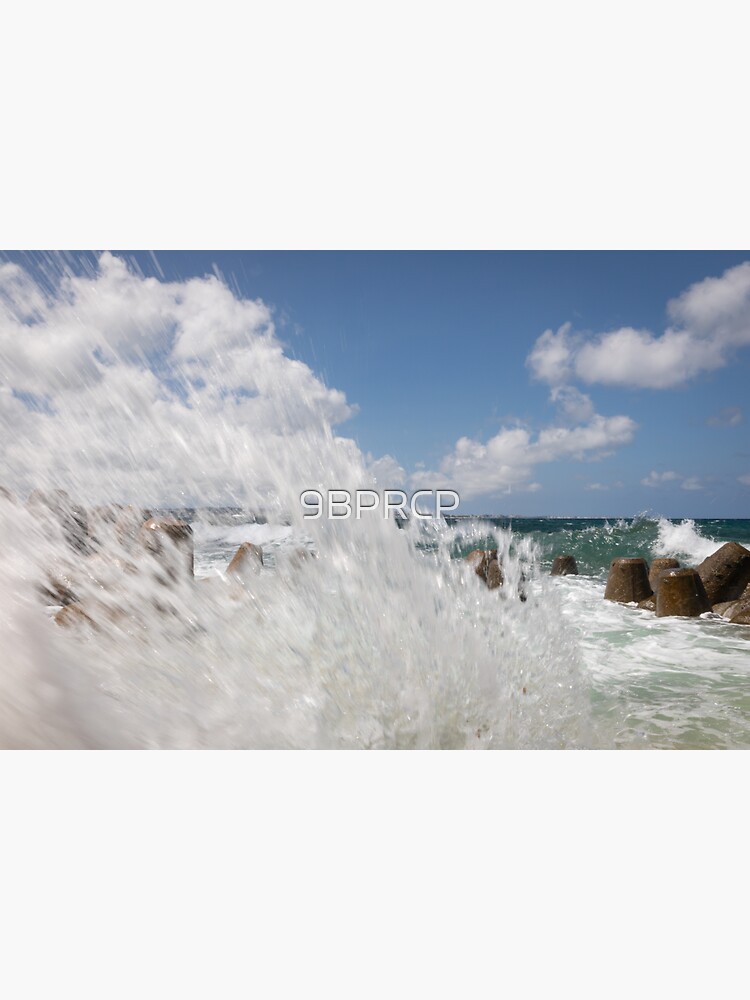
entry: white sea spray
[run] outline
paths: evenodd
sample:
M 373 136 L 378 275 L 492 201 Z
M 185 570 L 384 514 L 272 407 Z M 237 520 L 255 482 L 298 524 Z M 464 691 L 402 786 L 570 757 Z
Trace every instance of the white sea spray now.
M 265 304 L 238 300 L 217 277 L 170 283 L 137 275 L 111 255 L 102 255 L 95 268 L 74 273 L 65 267 L 42 285 L 14 265 L 1 265 L 0 351 L 4 362 L 0 411 L 4 481 L 23 500 L 32 489 L 64 489 L 90 512 L 98 502 L 264 508 L 272 524 L 229 529 L 229 541 L 258 539 L 277 550 L 276 566 L 266 565 L 244 586 L 200 563 L 202 550 L 222 539 L 198 523 L 199 577 L 166 582 L 146 551 L 99 520 L 90 552 L 74 552 L 51 517 L 2 500 L 0 568 L 6 664 L 0 684 L 0 742 L 3 746 L 164 747 L 575 747 L 593 744 L 588 690 L 573 634 L 545 601 L 536 552 L 499 530 L 493 536 L 503 560 L 506 585 L 491 593 L 464 561 L 451 558 L 451 535 L 439 528 L 432 544 L 378 516 L 346 521 L 302 522 L 298 501 L 301 489 L 366 488 L 374 483 L 357 445 L 334 430 L 353 411 L 343 394 L 324 385 L 305 365 L 286 356 Z M 56 625 L 38 589 L 52 578 L 66 579 L 88 616 L 67 629 Z M 313 549 L 318 557 L 299 560 L 297 544 Z

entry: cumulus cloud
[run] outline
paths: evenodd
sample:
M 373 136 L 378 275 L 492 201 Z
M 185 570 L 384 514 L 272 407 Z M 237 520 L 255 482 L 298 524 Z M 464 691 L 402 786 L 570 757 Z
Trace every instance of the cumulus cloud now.
M 271 309 L 262 301 L 237 298 L 217 275 L 169 283 L 133 273 L 122 259 L 105 252 L 90 271 L 74 273 L 61 267 L 55 283 L 37 281 L 17 264 L 0 264 L 0 415 L 2 464 L 7 483 L 23 494 L 38 485 L 62 486 L 86 499 L 139 500 L 145 503 L 245 500 L 284 482 L 313 486 L 332 475 L 342 478 L 361 457 L 352 441 L 335 435 L 332 429 L 356 411 L 341 392 L 325 385 L 305 364 L 286 356 L 276 335 Z
M 738 426 L 743 422 L 743 412 L 741 408 L 737 406 L 730 406 L 724 408 L 716 414 L 711 416 L 707 419 L 707 425 L 717 427 L 727 426 L 731 427 Z
M 560 417 L 571 424 L 583 423 L 592 419 L 596 415 L 593 403 L 589 396 L 581 392 L 577 388 L 568 385 L 554 386 L 550 394 L 550 399 L 557 406 Z
M 699 477 L 692 476 L 684 478 L 681 484 L 682 489 L 690 491 L 698 491 L 704 489 L 704 485 Z
M 608 491 L 611 489 L 621 489 L 624 485 L 622 481 L 618 481 L 611 484 L 606 484 L 597 482 L 589 483 L 584 485 L 584 490 L 589 491 Z
M 366 457 L 367 469 L 378 489 L 385 490 L 392 488 L 397 489 L 403 488 L 409 477 L 406 471 L 395 458 L 388 454 L 376 459 L 369 452 Z
M 698 375 L 724 367 L 738 349 L 750 345 L 750 261 L 728 270 L 719 278 L 707 278 L 694 284 L 666 306 L 670 324 L 660 335 L 647 330 L 626 327 L 585 337 L 572 332 L 570 324 L 563 325 L 555 332 L 547 330 L 537 340 L 527 359 L 527 364 L 535 378 L 556 387 L 576 379 L 584 382 L 638 388 L 664 389 L 682 385 Z
M 534 378 L 554 386 L 568 381 L 573 374 L 572 363 L 575 344 L 575 340 L 569 337 L 572 326 L 569 322 L 564 324 L 555 332 L 548 330 L 539 337 L 526 360 L 526 364 L 530 369 Z
M 641 485 L 649 487 L 657 487 L 663 484 L 679 480 L 680 478 L 679 474 L 673 471 L 667 471 L 660 473 L 656 471 L 651 471 L 646 477 L 641 480 Z
M 630 442 L 637 426 L 628 416 L 605 417 L 594 413 L 587 422 L 578 426 L 549 426 L 535 434 L 524 426 L 503 428 L 485 443 L 466 437 L 459 438 L 452 452 L 441 460 L 438 472 L 420 475 L 421 483 L 427 478 L 458 491 L 464 501 L 479 496 L 496 496 L 513 491 L 533 492 L 541 487 L 532 477 L 536 466 L 564 459 L 594 461 L 605 457 L 621 446 Z
M 672 470 L 659 473 L 653 469 L 646 477 L 641 480 L 641 485 L 652 488 L 656 488 L 669 484 L 679 484 L 682 489 L 689 491 L 696 491 L 704 489 L 703 483 L 699 477 L 695 476 L 686 477 Z

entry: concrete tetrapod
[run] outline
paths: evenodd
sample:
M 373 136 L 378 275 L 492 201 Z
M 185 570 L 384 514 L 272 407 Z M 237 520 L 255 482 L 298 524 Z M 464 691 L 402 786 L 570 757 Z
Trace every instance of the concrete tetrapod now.
M 553 562 L 550 575 L 555 576 L 578 575 L 578 568 L 575 558 L 571 555 L 557 555 Z
M 696 617 L 712 609 L 700 576 L 695 569 L 684 568 L 663 571 L 660 576 L 656 602 L 656 617 L 672 616 L 687 617 Z
M 652 561 L 650 565 L 649 576 L 649 583 L 654 593 L 658 593 L 658 586 L 659 576 L 662 571 L 680 568 L 680 563 L 676 558 L 657 558 Z
M 646 562 L 643 558 L 617 558 L 612 561 L 604 597 L 608 600 L 619 603 L 638 603 L 650 597 L 652 593 L 648 578 L 648 568 Z

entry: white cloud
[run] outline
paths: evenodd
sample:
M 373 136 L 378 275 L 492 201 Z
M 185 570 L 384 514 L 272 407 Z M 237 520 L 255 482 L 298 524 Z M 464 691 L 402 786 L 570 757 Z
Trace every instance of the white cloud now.
M 667 305 L 667 311 L 672 324 L 658 336 L 649 331 L 625 327 L 586 338 L 571 333 L 570 323 L 560 327 L 556 333 L 548 329 L 537 340 L 527 359 L 527 364 L 536 379 L 558 386 L 575 378 L 585 382 L 641 388 L 669 388 L 683 384 L 699 374 L 724 367 L 737 349 L 750 345 L 750 261 L 726 271 L 720 278 L 707 278 L 693 285 Z
M 378 489 L 382 490 L 403 488 L 409 477 L 406 471 L 395 458 L 388 454 L 377 459 L 368 453 L 366 457 L 367 469 Z
M 729 427 L 739 426 L 743 421 L 743 412 L 741 408 L 737 406 L 729 406 L 724 408 L 716 414 L 709 417 L 707 420 L 708 426 L 731 426 Z
M 677 481 L 681 478 L 678 473 L 672 471 L 668 471 L 661 473 L 652 470 L 647 476 L 641 480 L 641 485 L 649 487 L 657 487 L 666 483 Z
M 571 361 L 573 354 L 573 345 L 568 336 L 571 329 L 571 323 L 567 322 L 555 332 L 547 330 L 539 337 L 526 360 L 526 365 L 530 368 L 534 378 L 552 385 L 562 384 L 568 381 L 572 374 Z
M 23 495 L 37 485 L 62 486 L 86 500 L 139 500 L 143 503 L 244 500 L 280 485 L 308 488 L 335 476 L 341 486 L 363 462 L 353 442 L 335 435 L 331 429 L 355 412 L 341 391 L 327 387 L 307 366 L 286 356 L 275 332 L 271 310 L 264 302 L 238 299 L 216 275 L 170 283 L 132 273 L 123 260 L 105 252 L 91 273 L 60 272 L 58 288 L 44 290 L 18 265 L 0 264 L 0 459 L 7 484 Z
M 718 342 L 697 340 L 685 331 L 667 330 L 661 337 L 655 337 L 647 331 L 625 328 L 599 336 L 596 341 L 584 343 L 575 357 L 575 372 L 584 382 L 659 389 L 679 385 L 703 371 L 721 367 L 726 362 Z
M 557 405 L 559 413 L 562 419 L 573 424 L 583 423 L 593 418 L 595 414 L 594 406 L 589 396 L 581 392 L 577 388 L 568 385 L 554 386 L 550 394 L 551 401 Z
M 564 459 L 593 461 L 611 454 L 614 449 L 631 441 L 637 425 L 627 416 L 604 417 L 595 413 L 588 422 L 577 427 L 553 426 L 541 430 L 535 437 L 529 429 L 521 426 L 503 429 L 485 443 L 466 437 L 459 439 L 453 451 L 444 457 L 439 466 L 439 472 L 422 475 L 421 482 L 428 476 L 434 481 L 457 490 L 464 501 L 479 496 L 496 496 L 516 490 L 525 492 L 538 490 L 540 486 L 532 477 L 536 466 Z
M 750 472 L 749 474 L 738 477 L 739 482 L 744 485 L 750 486 Z
M 611 490 L 622 489 L 624 485 L 622 481 L 617 481 L 610 484 L 606 484 L 597 482 L 591 483 L 584 485 L 584 489 L 588 491 L 607 491 Z
M 672 470 L 667 471 L 660 473 L 652 470 L 647 476 L 641 480 L 641 485 L 653 488 L 656 488 L 670 483 L 679 484 L 682 489 L 689 491 L 698 491 L 704 489 L 704 485 L 700 477 L 694 476 L 686 477 Z
M 704 487 L 699 477 L 692 476 L 684 479 L 681 484 L 682 489 L 690 491 L 698 491 L 704 489 Z

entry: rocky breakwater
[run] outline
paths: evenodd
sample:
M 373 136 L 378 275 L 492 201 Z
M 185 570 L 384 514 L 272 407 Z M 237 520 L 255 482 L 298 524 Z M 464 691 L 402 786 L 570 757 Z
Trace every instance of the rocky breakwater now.
M 168 592 L 177 595 L 183 587 L 191 588 L 194 580 L 194 553 L 192 528 L 185 522 L 172 518 L 151 518 L 146 511 L 131 507 L 97 509 L 91 520 L 96 529 L 84 556 L 72 567 L 68 598 L 54 620 L 62 627 L 85 625 L 94 628 L 117 626 L 143 625 L 143 610 L 149 603 L 160 612 L 180 615 L 185 609 L 185 599 L 170 599 Z
M 728 542 L 696 567 L 697 571 L 701 578 L 713 609 L 734 624 L 750 624 L 750 550 L 735 542 Z
M 655 612 L 658 617 L 697 617 L 708 612 L 719 615 L 733 624 L 750 624 L 750 550 L 736 542 L 728 542 L 694 568 L 681 568 L 676 559 L 654 559 L 650 568 L 643 558 L 621 558 L 613 560 L 605 591 L 605 599 L 624 604 L 635 604 L 641 609 Z

